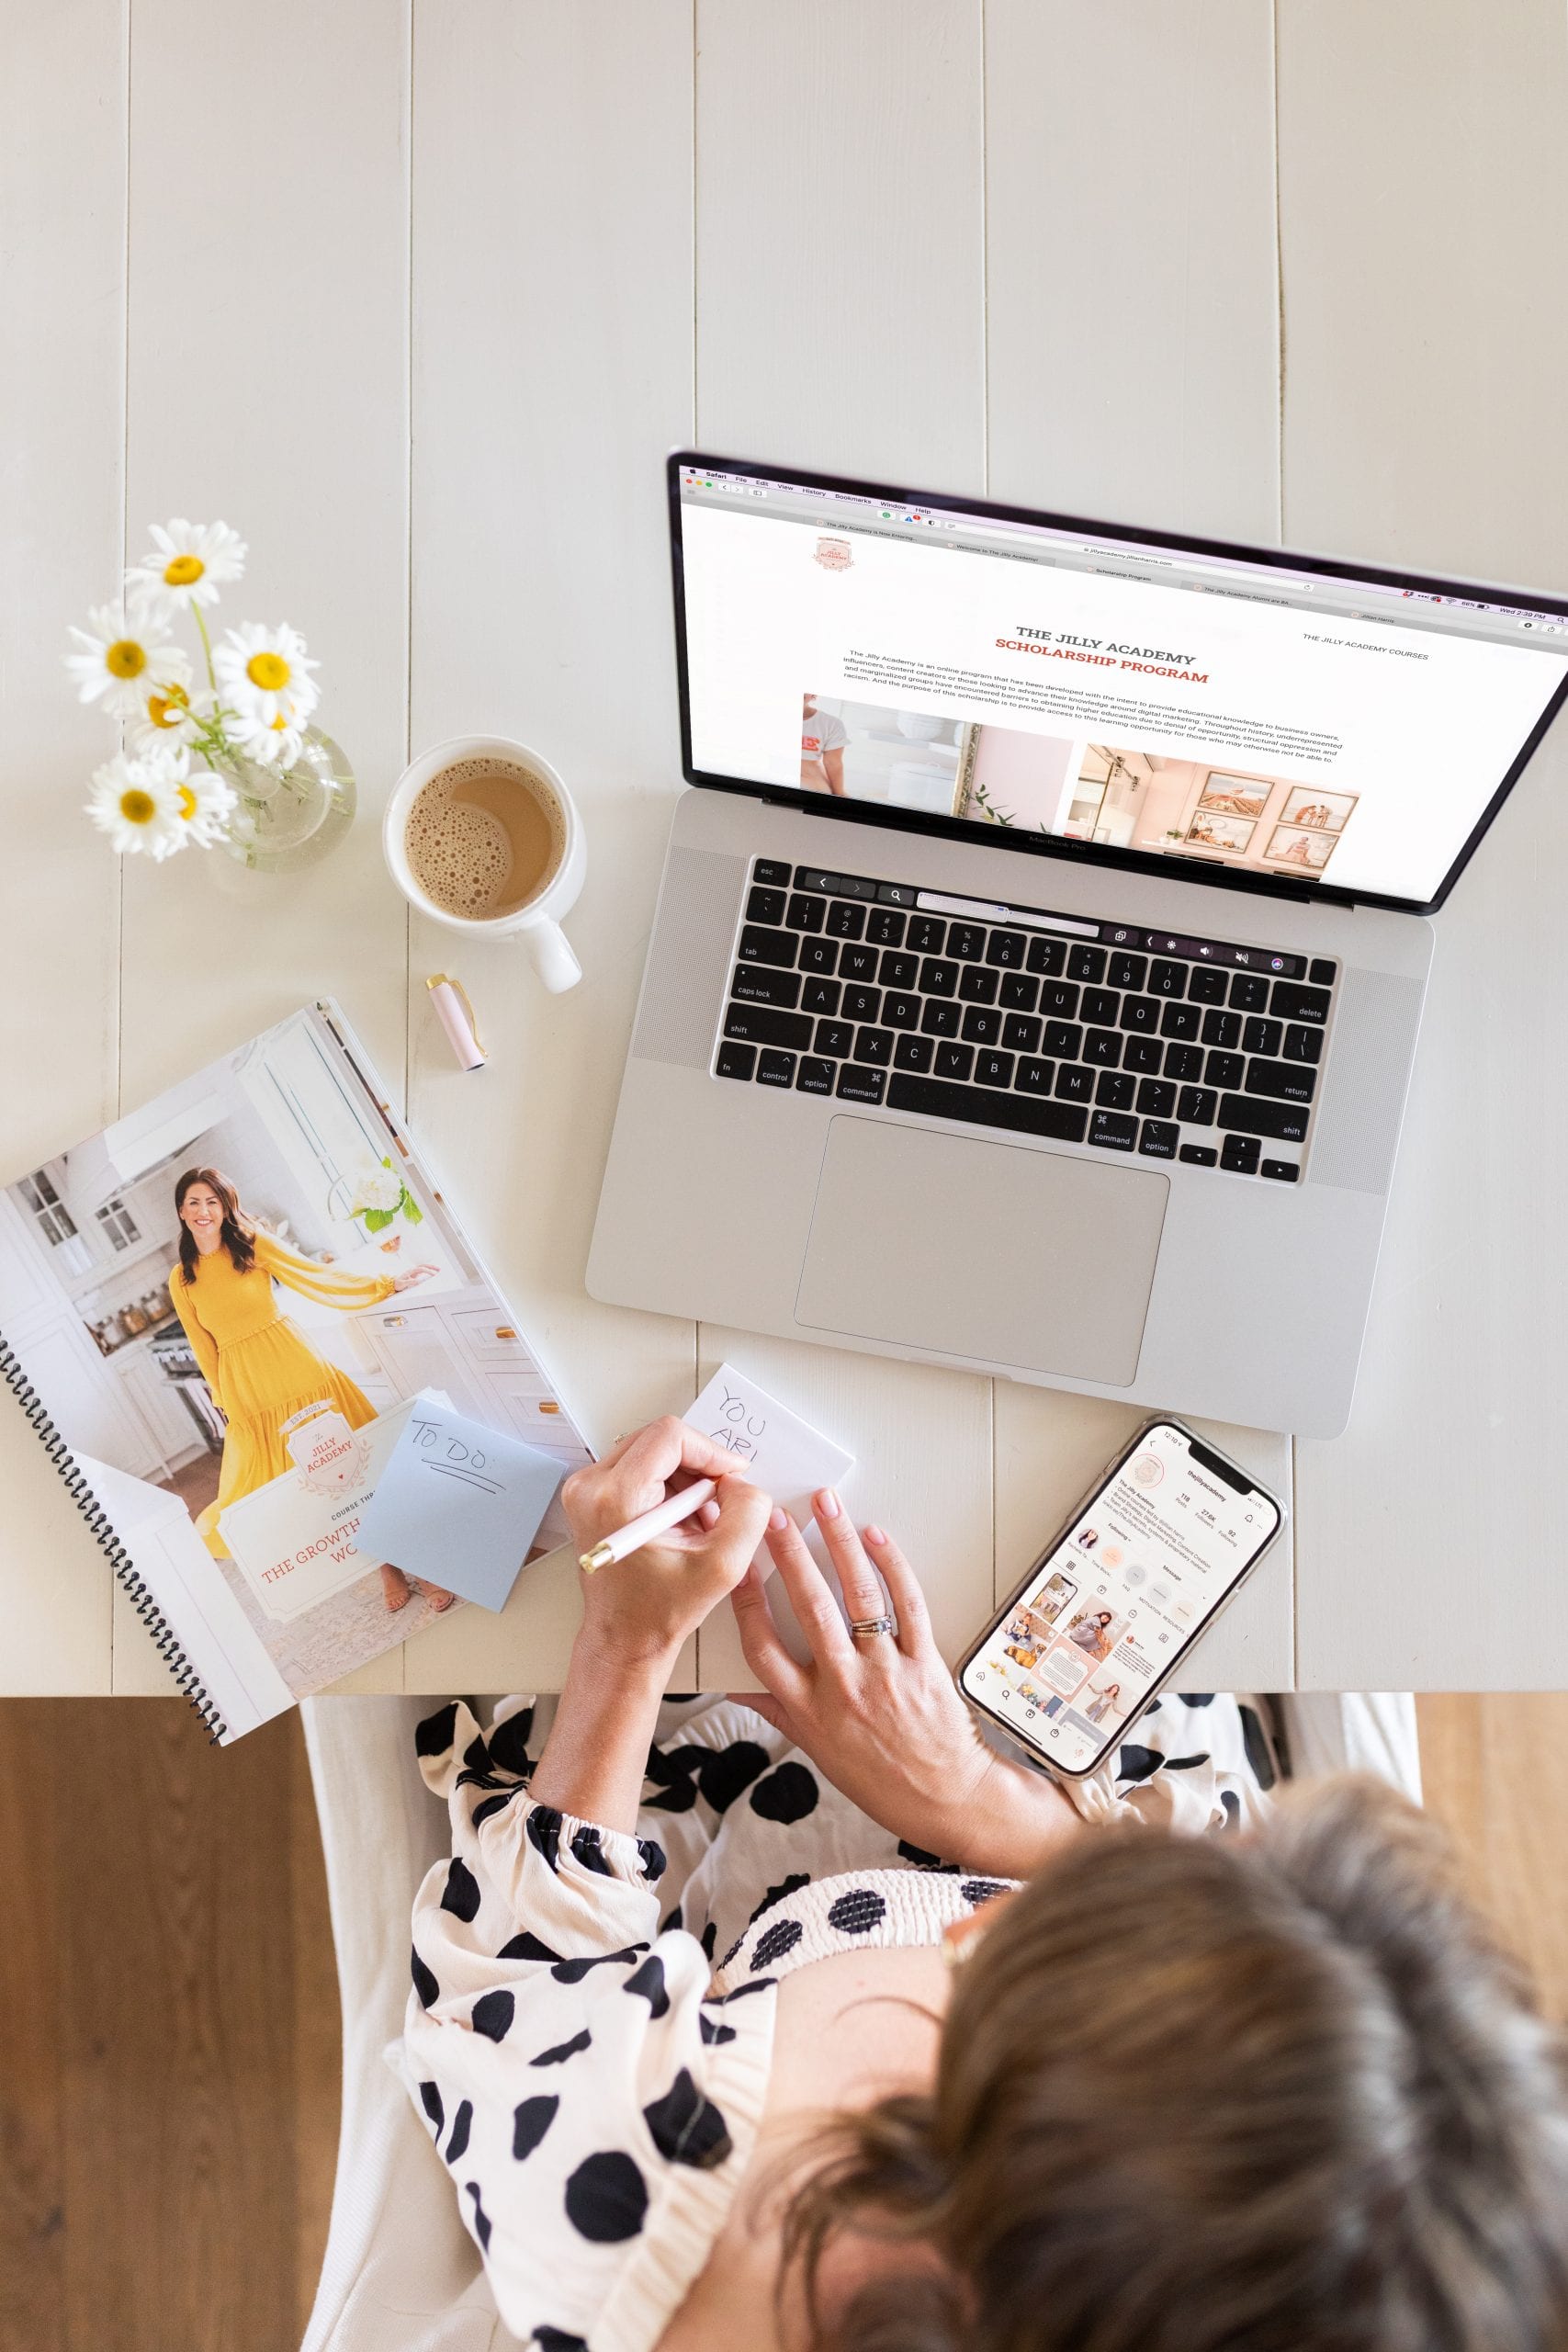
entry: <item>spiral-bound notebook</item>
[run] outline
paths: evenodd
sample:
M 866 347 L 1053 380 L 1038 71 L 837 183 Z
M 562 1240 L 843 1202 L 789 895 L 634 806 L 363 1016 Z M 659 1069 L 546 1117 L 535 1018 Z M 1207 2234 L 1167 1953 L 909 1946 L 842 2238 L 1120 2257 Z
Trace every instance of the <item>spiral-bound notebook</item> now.
M 353 1537 L 414 1397 L 434 1392 L 485 1426 L 516 1434 L 558 1461 L 562 1475 L 589 1458 L 586 1447 L 503 1300 L 389 1108 L 385 1091 L 335 1004 L 324 1001 L 298 1012 L 150 1103 L 0 1189 L 0 1368 L 185 1690 L 218 1739 L 228 1742 L 404 1639 L 435 1614 L 442 1593 L 358 1551 Z M 558 1498 L 535 1535 L 530 1559 L 566 1539 Z

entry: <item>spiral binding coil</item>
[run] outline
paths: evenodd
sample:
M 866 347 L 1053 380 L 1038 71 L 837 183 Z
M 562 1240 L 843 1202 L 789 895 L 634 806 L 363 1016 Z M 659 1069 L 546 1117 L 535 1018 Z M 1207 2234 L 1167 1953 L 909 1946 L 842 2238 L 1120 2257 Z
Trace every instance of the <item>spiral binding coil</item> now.
M 0 1377 L 9 1386 L 101 1548 L 109 1558 L 117 1578 L 172 1672 L 175 1686 L 197 1713 L 216 1745 L 228 1735 L 228 1724 L 210 1698 L 161 1610 L 152 1588 L 141 1577 L 112 1522 L 28 1378 L 18 1357 L 0 1331 Z

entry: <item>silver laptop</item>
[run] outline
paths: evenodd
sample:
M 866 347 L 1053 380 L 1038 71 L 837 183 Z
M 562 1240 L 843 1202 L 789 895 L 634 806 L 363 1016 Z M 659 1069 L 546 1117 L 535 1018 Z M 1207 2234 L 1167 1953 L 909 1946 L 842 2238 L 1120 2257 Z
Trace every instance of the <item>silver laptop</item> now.
M 617 1303 L 1311 1435 L 1337 1434 L 1348 1417 L 1439 908 L 1568 691 L 1568 605 L 1529 595 L 681 452 L 669 468 L 684 773 L 587 1271 L 592 1295 Z

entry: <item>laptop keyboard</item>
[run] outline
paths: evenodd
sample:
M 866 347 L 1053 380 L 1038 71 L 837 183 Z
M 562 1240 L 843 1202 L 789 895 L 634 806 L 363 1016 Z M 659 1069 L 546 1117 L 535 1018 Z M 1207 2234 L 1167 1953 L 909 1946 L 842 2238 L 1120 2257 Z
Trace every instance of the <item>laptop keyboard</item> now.
M 1330 959 L 1151 932 L 1146 927 L 985 905 L 912 886 L 754 859 L 712 1068 L 716 1078 L 1281 1182 L 1299 1181 L 1339 967 Z

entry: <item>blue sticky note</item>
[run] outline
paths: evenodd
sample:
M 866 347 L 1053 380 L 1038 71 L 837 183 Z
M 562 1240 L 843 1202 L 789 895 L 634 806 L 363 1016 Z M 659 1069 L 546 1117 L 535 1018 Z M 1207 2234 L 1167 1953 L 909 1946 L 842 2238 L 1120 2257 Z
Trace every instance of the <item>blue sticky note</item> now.
M 370 1559 L 385 1561 L 497 1611 L 503 1606 L 564 1474 L 555 1456 L 470 1419 L 441 1399 L 426 1395 L 415 1399 L 406 1426 L 391 1452 L 355 1534 L 355 1548 Z

